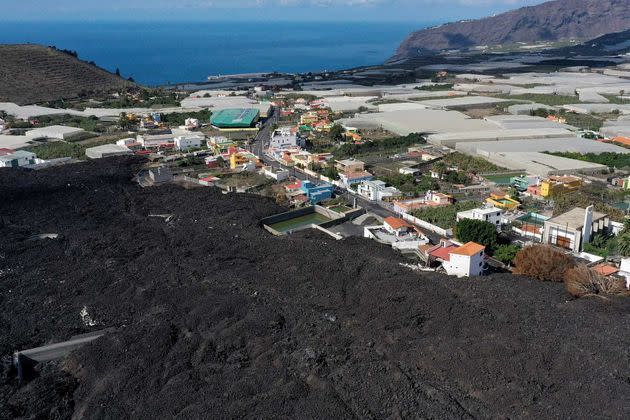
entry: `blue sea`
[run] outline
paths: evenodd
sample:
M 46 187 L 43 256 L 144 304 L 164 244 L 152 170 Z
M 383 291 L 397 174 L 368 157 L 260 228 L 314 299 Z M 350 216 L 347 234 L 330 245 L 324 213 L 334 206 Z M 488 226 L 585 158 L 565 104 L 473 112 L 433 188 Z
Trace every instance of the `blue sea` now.
M 37 43 L 77 51 L 81 59 L 94 62 L 113 72 L 118 67 L 123 77 L 132 77 L 138 82 L 149 85 L 205 81 L 209 75 L 261 72 L 299 72 L 333 70 L 378 64 L 391 57 L 402 40 L 411 32 L 429 25 L 417 23 L 357 23 L 276 22 L 45 22 L 0 22 L 0 43 Z

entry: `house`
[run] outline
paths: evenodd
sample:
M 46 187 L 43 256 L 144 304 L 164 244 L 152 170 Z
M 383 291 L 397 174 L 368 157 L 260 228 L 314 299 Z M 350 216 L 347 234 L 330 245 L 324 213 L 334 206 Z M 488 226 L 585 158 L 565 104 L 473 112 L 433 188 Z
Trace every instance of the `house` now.
M 485 200 L 490 205 L 501 209 L 508 210 L 515 210 L 520 206 L 520 202 L 511 198 L 510 195 L 502 192 L 493 192 L 490 197 Z
M 460 277 L 482 276 L 485 268 L 485 247 L 475 242 L 469 242 L 463 245 L 458 245 L 452 241 L 442 240 L 440 244 L 431 247 L 425 246 L 420 248 L 421 253 L 429 265 L 435 261 L 439 262 L 448 274 Z
M 300 120 L 300 124 L 303 125 L 309 125 L 309 126 L 319 121 L 320 120 L 320 116 L 314 111 L 310 111 L 301 115 Z
M 150 169 L 148 175 L 150 181 L 154 184 L 159 184 L 169 182 L 173 179 L 173 175 L 168 167 L 159 167 Z
M 403 236 L 408 234 L 411 232 L 416 232 L 416 229 L 410 224 L 404 220 L 399 218 L 392 217 L 388 217 L 384 219 L 384 227 L 387 232 L 396 236 Z
M 375 240 L 378 242 L 390 245 L 395 249 L 404 252 L 410 252 L 415 253 L 420 247 L 429 243 L 429 240 L 418 229 L 402 219 L 391 217 L 384 219 L 383 225 L 377 226 L 368 226 L 364 227 L 364 237 Z
M 263 169 L 263 175 L 269 178 L 273 179 L 278 182 L 281 182 L 289 178 L 290 173 L 288 170 L 280 168 L 277 169 L 271 166 L 264 166 Z
M 273 132 L 271 138 L 269 147 L 273 148 L 296 147 L 294 146 L 305 147 L 305 140 L 298 136 L 297 128 L 289 127 L 281 127 Z
M 454 203 L 454 198 L 450 195 L 428 191 L 424 197 L 416 198 L 405 200 L 398 200 L 394 201 L 394 212 L 401 214 L 408 214 L 416 210 L 427 207 L 441 207 L 450 205 Z
M 517 189 L 518 191 L 523 192 L 528 190 L 531 185 L 538 185 L 538 181 L 537 177 L 531 177 L 522 175 L 520 176 L 512 177 L 510 180 L 510 185 Z
M 369 181 L 373 179 L 373 175 L 369 172 L 365 171 L 350 171 L 346 172 L 342 172 L 338 174 L 342 183 L 347 186 L 351 186 L 365 181 Z
M 207 141 L 207 147 L 216 155 L 228 152 L 231 147 L 237 147 L 237 144 L 231 140 L 223 136 L 218 136 L 216 137 L 210 137 Z
M 201 143 L 206 136 L 200 135 L 185 135 L 183 136 L 179 136 L 174 138 L 175 149 L 182 151 L 187 150 L 193 148 L 201 148 Z
M 309 154 L 309 163 L 310 163 L 318 164 L 322 166 L 327 166 L 329 161 L 333 159 L 334 155 L 331 153 L 317 153 L 313 154 Z
M 171 134 L 144 135 L 137 135 L 137 142 L 141 144 L 145 148 L 153 148 L 174 147 L 175 136 L 171 132 Z
M 354 159 L 350 159 L 342 160 L 337 161 L 336 166 L 339 172 L 361 172 L 365 171 L 365 163 L 359 160 Z
M 305 194 L 307 198 L 311 204 L 316 204 L 329 199 L 332 198 L 333 193 L 334 189 L 333 185 L 328 183 L 315 184 L 309 181 L 302 181 L 300 187 L 300 188 Z
M 194 130 L 199 128 L 200 127 L 200 123 L 198 119 L 192 118 L 187 118 L 184 125 L 186 130 Z
M 540 186 L 540 195 L 545 198 L 546 198 L 577 190 L 582 186 L 582 179 L 574 176 L 550 176 L 550 177 L 541 181 Z
M 626 282 L 626 287 L 629 291 L 630 289 L 630 258 L 622 258 L 620 265 L 619 276 L 625 278 Z
M 12 151 L 12 153 L 7 153 L 3 155 L 0 155 L 0 168 L 5 167 L 18 167 L 30 165 L 38 163 L 37 160 L 36 154 L 34 153 L 22 150 Z
M 232 153 L 229 158 L 230 160 L 230 168 L 234 170 L 250 163 L 254 164 L 254 168 L 261 163 L 259 157 L 252 153 L 247 151 L 237 151 L 239 152 Z
M 402 196 L 402 194 L 399 190 L 394 187 L 387 187 L 385 182 L 378 180 L 373 180 L 369 181 L 363 181 L 358 185 L 357 190 L 358 194 L 372 201 L 381 201 L 388 198 L 392 198 Z
M 607 277 L 619 273 L 620 269 L 610 264 L 606 263 L 599 263 L 592 268 L 596 273 L 602 276 Z
M 456 216 L 456 220 L 458 221 L 466 219 L 477 220 L 485 221 L 494 225 L 499 229 L 500 229 L 502 218 L 504 211 L 501 209 L 494 207 L 486 207 L 484 208 L 478 208 L 466 211 L 458 212 Z
M 552 245 L 569 250 L 575 253 L 580 253 L 583 249 L 585 244 L 590 242 L 594 235 L 599 234 L 606 234 L 610 233 L 611 227 L 611 222 L 609 216 L 603 213 L 595 212 L 592 205 L 586 209 L 582 208 L 575 208 L 565 213 L 545 221 L 542 239 L 543 243 Z

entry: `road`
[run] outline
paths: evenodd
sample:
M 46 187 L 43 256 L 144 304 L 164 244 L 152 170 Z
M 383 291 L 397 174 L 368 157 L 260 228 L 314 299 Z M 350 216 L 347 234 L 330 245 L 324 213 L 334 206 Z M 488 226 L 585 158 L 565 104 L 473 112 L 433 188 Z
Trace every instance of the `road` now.
M 284 166 L 264 153 L 270 143 L 273 125 L 277 124 L 278 118 L 273 108 L 270 116 L 264 123 L 251 145 L 251 152 L 260 157 L 265 164 L 277 169 L 280 168 L 289 170 L 291 175 L 300 180 L 308 180 L 312 182 L 319 182 L 319 180 L 293 167 Z M 371 201 L 344 188 L 337 186 L 335 188 L 335 194 L 339 196 L 345 196 L 350 204 L 356 199 L 358 205 L 366 210 L 384 218 L 393 216 L 398 217 L 389 203 Z M 439 243 L 440 237 L 434 233 L 423 229 L 420 230 L 432 241 Z

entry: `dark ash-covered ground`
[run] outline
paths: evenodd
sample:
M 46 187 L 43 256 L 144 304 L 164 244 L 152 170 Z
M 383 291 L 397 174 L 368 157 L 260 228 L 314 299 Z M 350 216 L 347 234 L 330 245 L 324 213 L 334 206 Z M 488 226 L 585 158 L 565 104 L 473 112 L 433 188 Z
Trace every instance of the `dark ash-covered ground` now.
M 21 388 L 6 365 L 0 377 L 0 418 L 217 418 L 221 417 L 366 418 L 525 418 L 628 418 L 630 411 L 630 305 L 628 301 L 571 300 L 561 286 L 504 275 L 463 281 L 439 275 L 414 273 L 401 266 L 399 255 L 370 241 L 356 239 L 339 242 L 312 232 L 285 238 L 273 238 L 260 228 L 257 221 L 282 209 L 261 197 L 221 194 L 213 189 L 192 189 L 171 186 L 142 190 L 130 181 L 137 161 L 120 158 L 78 164 L 36 172 L 0 170 L 0 354 L 62 340 L 86 332 L 114 326 L 118 331 L 97 341 L 60 362 L 41 366 L 40 376 Z M 60 233 L 60 239 L 27 241 L 33 234 Z M 87 327 L 79 313 L 85 307 L 97 325 Z M 174 214 L 171 222 L 148 214 Z

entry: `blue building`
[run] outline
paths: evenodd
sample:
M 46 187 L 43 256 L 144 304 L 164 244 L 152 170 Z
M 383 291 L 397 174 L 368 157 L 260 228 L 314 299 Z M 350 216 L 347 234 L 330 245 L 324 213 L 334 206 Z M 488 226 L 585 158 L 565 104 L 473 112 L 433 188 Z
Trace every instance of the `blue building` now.
M 333 193 L 334 189 L 333 185 L 328 183 L 322 183 L 317 185 L 309 181 L 301 181 L 301 189 L 305 193 L 307 198 L 311 204 L 316 204 L 329 199 L 332 198 Z

